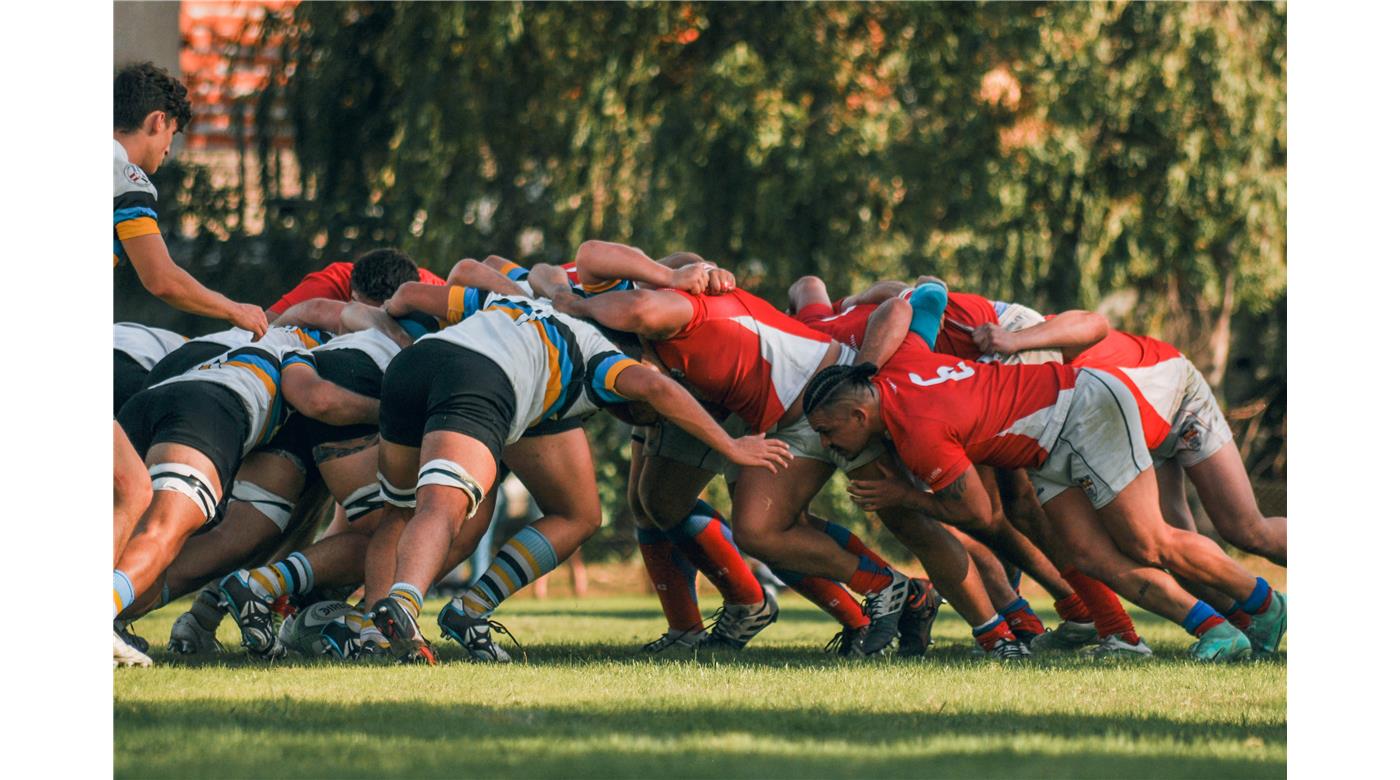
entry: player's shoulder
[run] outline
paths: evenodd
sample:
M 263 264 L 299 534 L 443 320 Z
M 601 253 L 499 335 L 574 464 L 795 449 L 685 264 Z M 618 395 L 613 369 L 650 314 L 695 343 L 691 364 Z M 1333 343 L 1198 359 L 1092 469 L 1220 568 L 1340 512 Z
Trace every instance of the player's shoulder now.
M 130 162 L 122 145 L 114 140 L 113 145 L 114 198 L 120 198 L 125 195 L 149 195 L 151 199 L 155 199 L 157 195 L 156 189 L 145 172 L 138 166 Z

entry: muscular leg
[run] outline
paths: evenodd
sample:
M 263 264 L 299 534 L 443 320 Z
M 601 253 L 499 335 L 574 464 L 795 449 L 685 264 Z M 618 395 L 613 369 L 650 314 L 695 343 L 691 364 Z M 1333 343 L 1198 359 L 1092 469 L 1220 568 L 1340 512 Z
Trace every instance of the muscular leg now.
M 114 568 L 120 557 L 137 523 L 152 500 L 151 484 L 147 468 L 131 444 L 123 429 L 114 420 L 114 453 L 113 457 L 114 485 Z
M 131 596 L 149 590 L 174 559 L 187 538 L 207 520 L 203 511 L 190 497 L 168 490 L 157 490 L 114 568 L 128 580 L 132 591 Z M 174 463 L 192 467 L 202 473 L 212 489 L 215 503 L 222 496 L 222 488 L 215 466 L 204 454 L 189 446 L 170 443 L 160 443 L 151 447 L 147 457 L 148 464 Z M 117 613 L 126 606 L 128 602 L 117 604 Z
M 650 518 L 641 499 L 641 478 L 645 457 L 642 443 L 633 439 L 631 443 L 631 456 L 627 489 L 628 502 L 636 525 L 638 546 L 647 575 L 655 590 L 668 624 L 668 635 L 701 631 L 703 619 L 698 607 L 696 588 L 697 568 L 671 540 Z
M 366 551 L 365 570 L 365 602 L 371 605 L 387 596 L 394 579 L 397 550 L 403 530 L 414 513 L 413 509 L 386 504 Z M 393 486 L 409 490 L 415 488 L 420 460 L 420 449 L 381 441 L 378 451 L 377 471 Z
M 831 475 L 833 467 L 823 462 L 807 458 L 798 458 L 777 475 L 758 467 L 747 467 L 741 470 L 733 498 L 733 525 L 736 542 L 745 550 L 774 566 L 848 583 L 857 570 L 860 559 L 838 546 L 828 535 L 817 531 L 799 520 L 802 510 Z
M 1105 529 L 1092 505 L 1082 491 L 1069 488 L 1053 498 L 1043 506 L 1055 532 L 1074 565 L 1086 574 L 1102 581 L 1129 600 L 1174 622 L 1183 622 L 1197 600 L 1183 590 L 1167 572 L 1141 564 L 1120 552 L 1113 539 Z
M 920 513 L 901 508 L 889 508 L 879 512 L 880 518 L 902 543 L 918 557 L 939 593 L 972 627 L 983 626 L 998 615 L 989 599 L 981 576 L 976 567 L 972 566 L 966 549 L 948 530 L 946 526 Z M 877 479 L 884 477 L 878 465 L 884 462 L 888 468 L 893 461 L 886 455 L 880 459 L 852 472 L 851 477 Z
M 395 562 L 394 581 L 410 584 L 421 593 L 432 584 L 445 562 L 454 538 L 461 529 L 471 507 L 467 493 L 459 488 L 429 483 L 416 490 L 417 508 L 400 536 Z M 424 462 L 445 459 L 458 465 L 476 480 L 484 493 L 495 487 L 497 467 L 495 458 L 486 445 L 468 436 L 456 432 L 439 430 L 424 435 L 421 453 Z M 488 518 L 474 515 L 483 531 Z
M 1248 599 L 1256 587 L 1256 578 L 1223 552 L 1214 542 L 1201 535 L 1170 527 L 1162 520 L 1155 473 L 1149 468 L 1124 488 L 1113 501 L 1098 511 L 1104 527 L 1124 554 L 1141 564 L 1170 571 L 1178 577 L 1212 587 L 1239 601 Z
M 1211 521 L 1224 539 L 1239 548 L 1264 557 L 1281 566 L 1286 566 L 1287 540 L 1287 517 L 1264 517 L 1258 507 L 1251 484 L 1236 445 L 1231 440 L 1209 458 L 1188 468 L 1187 472 Z
M 1052 598 L 1058 601 L 1070 597 L 1074 590 L 1059 574 L 1057 568 L 1045 552 L 1033 543 L 1033 537 L 1022 532 L 1017 525 L 1013 524 L 1004 509 L 995 469 L 978 465 L 978 471 L 992 506 L 992 523 L 988 528 L 971 531 L 974 535 L 997 552 L 1002 558 L 1021 569 L 1024 573 L 1042 586 Z
M 1155 468 L 1159 493 L 1159 503 L 1165 520 L 1171 527 L 1193 533 L 1199 532 L 1186 495 L 1185 473 L 1178 461 L 1173 458 L 1165 461 Z M 1215 589 L 1178 577 L 1178 581 L 1188 592 L 1209 604 L 1218 611 L 1228 616 L 1236 601 Z
M 991 549 L 973 537 L 954 527 L 947 527 L 948 532 L 963 545 L 982 578 L 982 582 L 993 605 L 1005 605 L 1015 601 L 1019 596 L 1011 585 L 1002 562 Z
M 601 525 L 601 513 L 591 453 L 585 434 L 580 428 L 566 432 L 522 439 L 506 448 L 504 459 L 535 499 L 543 515 L 506 542 L 487 571 L 462 600 L 466 612 L 474 618 L 489 615 L 507 598 L 533 581 L 537 582 L 560 562 L 578 549 Z

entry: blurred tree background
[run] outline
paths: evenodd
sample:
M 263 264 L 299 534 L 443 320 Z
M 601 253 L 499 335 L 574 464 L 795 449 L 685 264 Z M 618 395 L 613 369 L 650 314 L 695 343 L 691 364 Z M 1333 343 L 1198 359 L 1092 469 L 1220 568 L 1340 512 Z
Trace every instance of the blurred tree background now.
M 178 257 L 206 282 L 236 298 L 269 304 L 306 272 L 377 246 L 398 245 L 439 273 L 463 256 L 507 255 L 522 263 L 567 261 L 580 241 L 595 237 L 632 243 L 657 256 L 686 248 L 733 268 L 747 287 L 784 306 L 786 285 L 801 274 L 821 274 L 837 296 L 878 279 L 937 273 L 956 287 L 1046 310 L 1097 308 L 1122 328 L 1166 338 L 1191 356 L 1224 398 L 1252 475 L 1279 490 L 1286 475 L 1286 11 L 1283 3 L 745 3 L 518 3 L 303 3 L 267 21 L 283 60 L 265 89 L 245 100 L 238 120 L 252 124 L 257 140 L 241 150 L 254 173 L 251 185 L 217 190 L 196 166 L 169 165 L 158 173 L 163 223 Z M 606 506 L 618 524 L 593 547 L 626 549 L 625 428 L 600 419 L 591 423 Z M 128 273 L 117 281 L 117 316 L 200 334 L 219 325 L 185 318 L 151 301 Z M 835 480 L 818 503 L 821 511 L 864 527 Z M 282 121 L 293 131 L 296 169 L 289 175 L 268 139 Z M 242 218 L 251 197 L 265 216 L 255 227 Z

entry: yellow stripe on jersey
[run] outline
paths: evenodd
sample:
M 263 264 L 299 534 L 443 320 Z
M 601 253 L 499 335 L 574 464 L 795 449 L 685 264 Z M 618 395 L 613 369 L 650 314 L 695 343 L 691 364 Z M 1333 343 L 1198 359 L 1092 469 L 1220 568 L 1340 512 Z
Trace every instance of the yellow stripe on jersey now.
M 491 306 L 486 307 L 483 311 L 497 311 L 508 314 L 514 320 L 518 320 L 525 312 L 518 308 L 514 308 L 509 306 L 496 304 Z
M 631 366 L 640 366 L 642 364 L 635 360 L 629 358 L 625 358 L 614 363 L 608 370 L 604 378 L 604 386 L 609 392 L 616 393 L 616 381 L 619 374 L 625 369 Z
M 543 323 L 538 320 L 533 320 L 530 324 L 534 326 L 540 339 L 546 350 L 546 364 L 548 375 L 541 415 L 552 407 L 562 392 L 562 371 L 560 363 L 560 354 L 558 349 L 549 338 Z M 540 418 L 536 418 L 531 424 L 537 423 Z
M 296 328 L 295 331 L 306 348 L 310 349 L 321 345 L 314 337 L 313 337 L 304 330 L 300 328 Z
M 581 289 L 590 294 L 596 294 L 608 291 L 626 281 L 622 279 L 613 279 L 611 280 L 606 280 L 589 284 L 583 284 Z
M 275 398 L 277 394 L 277 384 L 267 372 L 259 366 L 246 362 L 240 361 L 236 358 L 228 360 L 227 365 L 234 366 L 247 370 L 254 374 L 263 384 L 268 393 L 270 398 Z
M 447 312 L 445 323 L 449 325 L 459 323 L 464 319 L 465 311 L 465 299 L 466 288 L 463 286 L 458 286 L 454 285 L 449 288 Z
M 120 240 L 126 240 L 144 235 L 159 234 L 159 229 L 155 220 L 149 217 L 144 216 L 116 223 L 115 228 L 117 236 Z

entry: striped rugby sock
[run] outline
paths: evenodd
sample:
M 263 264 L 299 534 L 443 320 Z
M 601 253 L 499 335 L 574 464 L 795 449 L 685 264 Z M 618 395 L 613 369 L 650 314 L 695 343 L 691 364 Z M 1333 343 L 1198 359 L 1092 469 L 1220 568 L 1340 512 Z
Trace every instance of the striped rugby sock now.
M 556 552 L 546 537 L 532 526 L 527 526 L 505 543 L 489 567 L 463 599 L 464 609 L 474 617 L 483 617 L 490 614 L 511 595 L 555 568 L 559 562 Z
M 866 544 L 849 529 L 837 523 L 819 518 L 812 518 L 821 522 L 817 523 L 825 533 L 844 549 L 858 556 L 865 556 L 878 565 L 889 567 L 888 562 Z
M 250 589 L 264 598 L 273 599 L 285 595 L 300 595 L 310 592 L 314 585 L 314 575 L 311 565 L 302 553 L 296 552 L 282 560 L 250 571 L 249 576 Z
M 844 628 L 859 628 L 869 623 L 869 619 L 862 610 L 861 606 L 841 584 L 828 578 L 806 575 L 795 571 L 772 568 L 773 573 L 794 591 L 818 606 L 835 618 Z
M 113 617 L 114 621 L 124 609 L 134 601 L 135 597 L 134 587 L 128 575 L 122 571 L 113 569 L 113 600 L 114 606 Z
M 420 615 L 423 602 L 423 594 L 413 585 L 406 582 L 396 582 L 390 587 L 389 597 L 399 602 L 415 619 Z
M 665 532 L 668 537 L 719 591 L 725 603 L 749 605 L 764 603 L 763 590 L 733 540 L 732 534 L 720 513 L 703 501 L 697 501 L 685 520 Z

